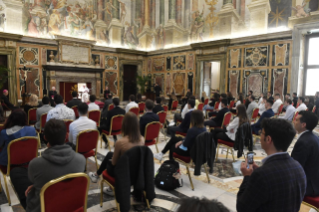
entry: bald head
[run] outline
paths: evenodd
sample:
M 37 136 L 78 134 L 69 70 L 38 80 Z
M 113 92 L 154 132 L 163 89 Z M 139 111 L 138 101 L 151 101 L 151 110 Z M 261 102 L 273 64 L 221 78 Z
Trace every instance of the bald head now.
M 8 94 L 8 90 L 4 89 L 6 90 L 3 90 L 3 93 L 6 97 Z

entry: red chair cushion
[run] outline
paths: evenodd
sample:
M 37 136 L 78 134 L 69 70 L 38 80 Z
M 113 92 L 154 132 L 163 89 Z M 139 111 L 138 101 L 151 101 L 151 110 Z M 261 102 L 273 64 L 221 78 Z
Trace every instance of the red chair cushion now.
M 303 200 L 305 202 L 310 204 L 311 205 L 316 206 L 314 207 L 319 208 L 319 196 L 315 197 L 307 196 L 305 196 Z
M 186 136 L 187 134 L 188 133 L 184 133 L 182 132 L 176 131 L 176 133 L 174 134 L 179 135 Z
M 83 153 L 79 153 L 81 154 L 86 158 L 93 156 L 95 156 L 95 151 L 93 150 L 88 151 L 90 152 Z
M 228 146 L 231 147 L 235 146 L 234 145 L 234 142 L 230 142 L 219 139 L 218 140 L 217 142 Z
M 110 134 L 113 135 L 117 135 L 121 134 L 121 131 L 114 132 L 114 131 Z M 109 135 L 109 131 L 102 130 L 102 134 L 103 133 L 107 135 Z
M 173 152 L 173 157 L 176 158 L 177 158 L 185 162 L 186 163 L 190 163 L 191 161 L 191 157 L 187 156 L 183 156 L 176 154 L 178 153 Z
M 82 208 L 81 206 L 80 208 L 72 212 L 83 212 L 84 210 L 83 206 Z
M 102 175 L 103 179 L 107 181 L 114 186 L 115 186 L 115 178 L 111 176 L 107 173 L 107 170 L 104 170 L 102 173 Z
M 154 139 L 151 141 L 145 141 L 145 146 L 150 146 L 156 144 L 156 140 Z

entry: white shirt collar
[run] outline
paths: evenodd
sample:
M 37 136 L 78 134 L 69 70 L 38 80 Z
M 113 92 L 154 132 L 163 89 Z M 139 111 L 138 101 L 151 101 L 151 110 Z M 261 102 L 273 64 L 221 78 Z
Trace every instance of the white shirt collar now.
M 276 155 L 280 155 L 289 154 L 286 152 L 278 152 L 267 156 L 266 158 L 262 159 L 262 163 L 264 164 L 269 158 L 275 156 Z
M 297 141 L 301 136 L 302 135 L 310 130 L 306 130 L 302 132 L 298 135 Z
M 61 104 L 57 104 L 56 107 L 57 108 L 65 106 L 63 103 L 59 103 Z

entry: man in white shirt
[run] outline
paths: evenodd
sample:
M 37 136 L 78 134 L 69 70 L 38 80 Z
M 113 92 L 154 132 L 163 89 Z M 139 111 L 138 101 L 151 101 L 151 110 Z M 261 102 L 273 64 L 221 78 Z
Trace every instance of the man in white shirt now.
M 299 97 L 298 101 L 299 105 L 299 107 L 295 110 L 299 112 L 301 111 L 306 110 L 307 110 L 307 107 L 304 102 L 305 100 L 305 98 L 303 97 Z
M 92 120 L 87 117 L 88 111 L 88 105 L 85 103 L 81 103 L 78 107 L 78 109 L 80 117 L 76 120 L 71 123 L 69 127 L 69 136 L 68 138 L 69 142 L 73 144 L 72 147 L 75 148 L 77 140 L 77 137 L 80 132 L 86 130 L 97 130 L 97 126 L 95 121 Z
M 290 95 L 288 92 L 285 96 L 285 100 L 290 99 Z M 283 112 L 285 112 L 288 105 L 284 104 L 283 108 Z
M 54 101 L 56 105 L 55 108 L 51 109 L 48 113 L 47 118 L 47 122 L 51 119 L 66 120 L 64 119 L 75 120 L 75 114 L 73 110 L 74 109 L 69 108 L 65 105 L 64 105 L 63 101 L 63 97 L 60 95 L 55 95 L 54 97 Z
M 286 112 L 284 116 L 279 116 L 279 118 L 284 119 L 286 119 L 288 121 L 292 121 L 293 118 L 296 110 L 292 105 L 292 101 L 289 99 L 287 99 L 285 100 Z
M 249 102 L 250 102 L 248 107 L 246 111 L 247 113 L 247 117 L 248 115 L 249 120 L 251 120 L 252 114 L 254 109 L 259 107 L 258 106 L 258 105 L 255 101 L 255 97 L 251 95 L 249 98 Z
M 90 102 L 88 106 L 88 111 L 96 110 L 100 110 L 100 107 L 95 103 L 96 97 L 95 95 L 91 95 L 90 98 Z
M 52 109 L 54 108 L 50 106 L 50 101 L 49 97 L 46 96 L 42 98 L 42 100 L 43 106 L 38 108 L 37 107 L 36 113 L 37 121 L 35 125 L 36 130 L 37 129 L 40 129 L 40 123 L 41 115 L 47 113 Z
M 266 98 L 263 98 L 263 101 L 259 104 L 258 108 L 259 106 L 259 115 L 261 116 L 266 110 L 266 105 L 265 107 L 267 100 Z
M 129 98 L 129 102 L 126 107 L 125 109 L 126 113 L 132 108 L 134 107 L 138 107 L 138 105 L 135 101 L 135 95 L 130 95 Z
M 282 101 L 280 98 L 280 94 L 278 93 L 276 94 L 275 95 L 275 101 L 272 107 L 273 112 L 276 114 L 278 112 L 279 108 L 283 102 Z

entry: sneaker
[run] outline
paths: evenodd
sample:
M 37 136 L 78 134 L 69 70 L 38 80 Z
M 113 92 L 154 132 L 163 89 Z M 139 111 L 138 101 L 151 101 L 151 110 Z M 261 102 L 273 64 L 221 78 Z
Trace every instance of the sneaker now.
M 161 161 L 163 158 L 163 154 L 161 151 L 160 153 L 154 154 L 154 156 L 157 160 Z
M 90 173 L 88 174 L 90 178 L 93 183 L 97 183 L 97 182 L 99 178 L 100 177 L 96 175 L 92 172 L 88 172 Z
M 114 194 L 113 190 L 108 187 L 104 187 L 103 189 L 103 193 L 104 193 L 110 196 L 114 196 Z
M 104 148 L 107 149 L 108 149 L 109 145 L 109 143 L 105 143 L 105 144 Z

